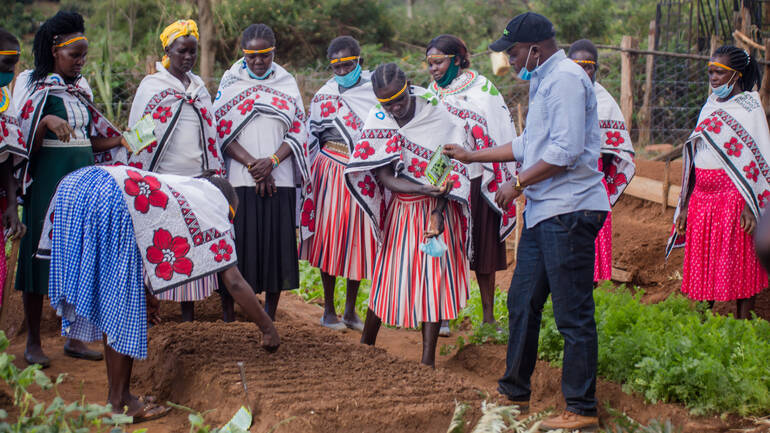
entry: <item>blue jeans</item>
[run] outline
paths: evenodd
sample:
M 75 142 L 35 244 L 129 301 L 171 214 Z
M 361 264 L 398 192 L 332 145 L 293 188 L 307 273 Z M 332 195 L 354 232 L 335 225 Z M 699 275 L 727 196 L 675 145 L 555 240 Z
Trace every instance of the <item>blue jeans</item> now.
M 543 307 L 550 292 L 552 297 L 555 322 L 565 341 L 562 378 L 562 390 L 569 411 L 586 416 L 597 416 L 595 395 L 598 348 L 596 325 L 594 318 L 593 280 L 595 253 L 595 239 L 608 213 L 601 211 L 577 211 L 556 216 L 543 221 L 530 229 L 524 228 L 518 248 L 517 264 L 508 294 L 507 303 L 509 314 L 509 336 L 505 374 L 499 381 L 499 391 L 513 401 L 529 401 L 531 394 L 530 381 L 537 359 L 539 331 Z

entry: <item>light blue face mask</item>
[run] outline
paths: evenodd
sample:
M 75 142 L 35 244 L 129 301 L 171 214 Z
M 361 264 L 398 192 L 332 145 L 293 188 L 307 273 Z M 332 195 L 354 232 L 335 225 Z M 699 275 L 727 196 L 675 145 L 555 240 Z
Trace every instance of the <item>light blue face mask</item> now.
M 735 72 L 728 81 L 729 82 L 717 87 L 716 88 L 712 87 L 712 92 L 719 98 L 724 99 L 728 97 L 732 92 L 734 87 L 734 83 L 727 85 L 732 80 L 735 75 Z
M 14 72 L 0 72 L 0 87 L 4 87 L 10 84 L 13 79 L 14 75 Z
M 443 257 L 446 253 L 448 248 L 444 242 L 437 236 L 431 238 L 425 243 L 420 244 L 419 247 L 420 251 L 433 257 L 438 258 Z
M 334 74 L 335 81 L 343 88 L 350 88 L 354 86 L 358 81 L 361 75 L 362 69 L 359 62 L 352 71 L 342 76 Z
M 526 60 L 524 65 L 520 70 L 518 74 L 518 78 L 524 81 L 528 81 L 530 80 L 532 75 L 532 71 L 527 70 L 527 66 L 533 46 L 530 46 Z M 539 64 L 539 59 L 535 68 L 536 69 Z
M 270 67 L 262 76 L 258 76 L 252 72 L 250 68 L 246 68 L 248 73 L 250 77 L 255 79 L 258 80 L 264 80 L 273 72 L 272 63 Z

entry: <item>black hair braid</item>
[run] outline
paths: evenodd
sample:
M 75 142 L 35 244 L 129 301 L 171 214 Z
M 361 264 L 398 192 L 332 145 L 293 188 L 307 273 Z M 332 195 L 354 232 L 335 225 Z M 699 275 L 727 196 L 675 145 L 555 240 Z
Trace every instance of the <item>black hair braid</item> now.
M 360 56 L 361 50 L 359 43 L 357 40 L 350 36 L 339 36 L 331 41 L 327 50 L 327 58 L 331 59 L 333 54 L 337 53 L 343 50 L 348 49 L 353 56 Z
M 463 69 L 470 67 L 470 58 L 467 46 L 463 40 L 453 35 L 443 34 L 432 39 L 429 43 L 426 49 L 426 55 L 431 48 L 435 48 L 445 54 L 457 56 L 460 60 L 460 68 Z
M 83 17 L 78 12 L 60 11 L 58 13 L 44 22 L 37 31 L 34 38 L 33 47 L 34 61 L 35 67 L 30 79 L 29 85 L 43 79 L 54 70 L 54 61 L 52 50 L 54 43 L 60 43 L 61 36 L 76 33 L 84 33 L 85 30 Z
M 372 75 L 372 81 L 373 89 L 383 89 L 390 85 L 395 81 L 402 87 L 407 80 L 405 73 L 394 63 L 386 63 L 378 66 Z
M 0 28 L 0 43 L 7 43 L 12 44 L 19 45 L 19 41 L 17 37 L 5 29 L 1 27 Z
M 252 24 L 243 31 L 241 39 L 241 47 L 243 48 L 247 42 L 257 39 L 261 39 L 267 41 L 271 46 L 275 46 L 276 40 L 273 30 L 266 24 L 258 23 L 260 24 Z
M 735 46 L 729 45 L 725 45 L 716 49 L 711 57 L 724 56 L 729 58 L 727 66 L 737 71 L 741 74 L 738 81 L 743 91 L 752 91 L 755 85 L 759 91 L 761 85 L 761 70 L 758 62 L 745 51 Z
M 598 51 L 596 47 L 593 42 L 587 39 L 582 39 L 572 43 L 569 48 L 568 53 L 568 57 L 572 58 L 575 53 L 583 51 L 588 52 L 592 56 L 594 61 L 598 62 Z

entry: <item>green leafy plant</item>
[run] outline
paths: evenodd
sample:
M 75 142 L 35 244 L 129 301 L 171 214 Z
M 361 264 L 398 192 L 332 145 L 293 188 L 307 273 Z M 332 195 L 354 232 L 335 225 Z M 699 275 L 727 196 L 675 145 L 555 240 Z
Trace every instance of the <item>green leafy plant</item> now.
M 308 262 L 304 260 L 300 262 L 300 287 L 292 292 L 302 297 L 305 302 L 314 303 L 312 302 L 323 303 L 324 295 L 320 271 L 316 268 L 311 267 Z M 371 285 L 371 281 L 367 280 L 363 280 L 360 285 L 356 301 L 356 312 L 362 320 L 365 316 L 368 308 L 368 302 Z M 335 284 L 335 307 L 338 314 L 342 314 L 345 305 L 346 295 L 346 280 L 343 278 L 337 278 Z

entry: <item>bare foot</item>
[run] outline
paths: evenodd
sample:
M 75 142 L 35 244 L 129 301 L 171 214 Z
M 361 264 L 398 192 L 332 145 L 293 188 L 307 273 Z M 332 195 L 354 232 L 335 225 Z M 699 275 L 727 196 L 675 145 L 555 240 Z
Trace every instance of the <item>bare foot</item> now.
M 46 368 L 50 366 L 50 358 L 47 357 L 43 351 L 41 346 L 37 344 L 27 344 L 24 355 L 24 358 L 27 363 L 31 365 L 34 364 L 39 364 L 42 368 Z

